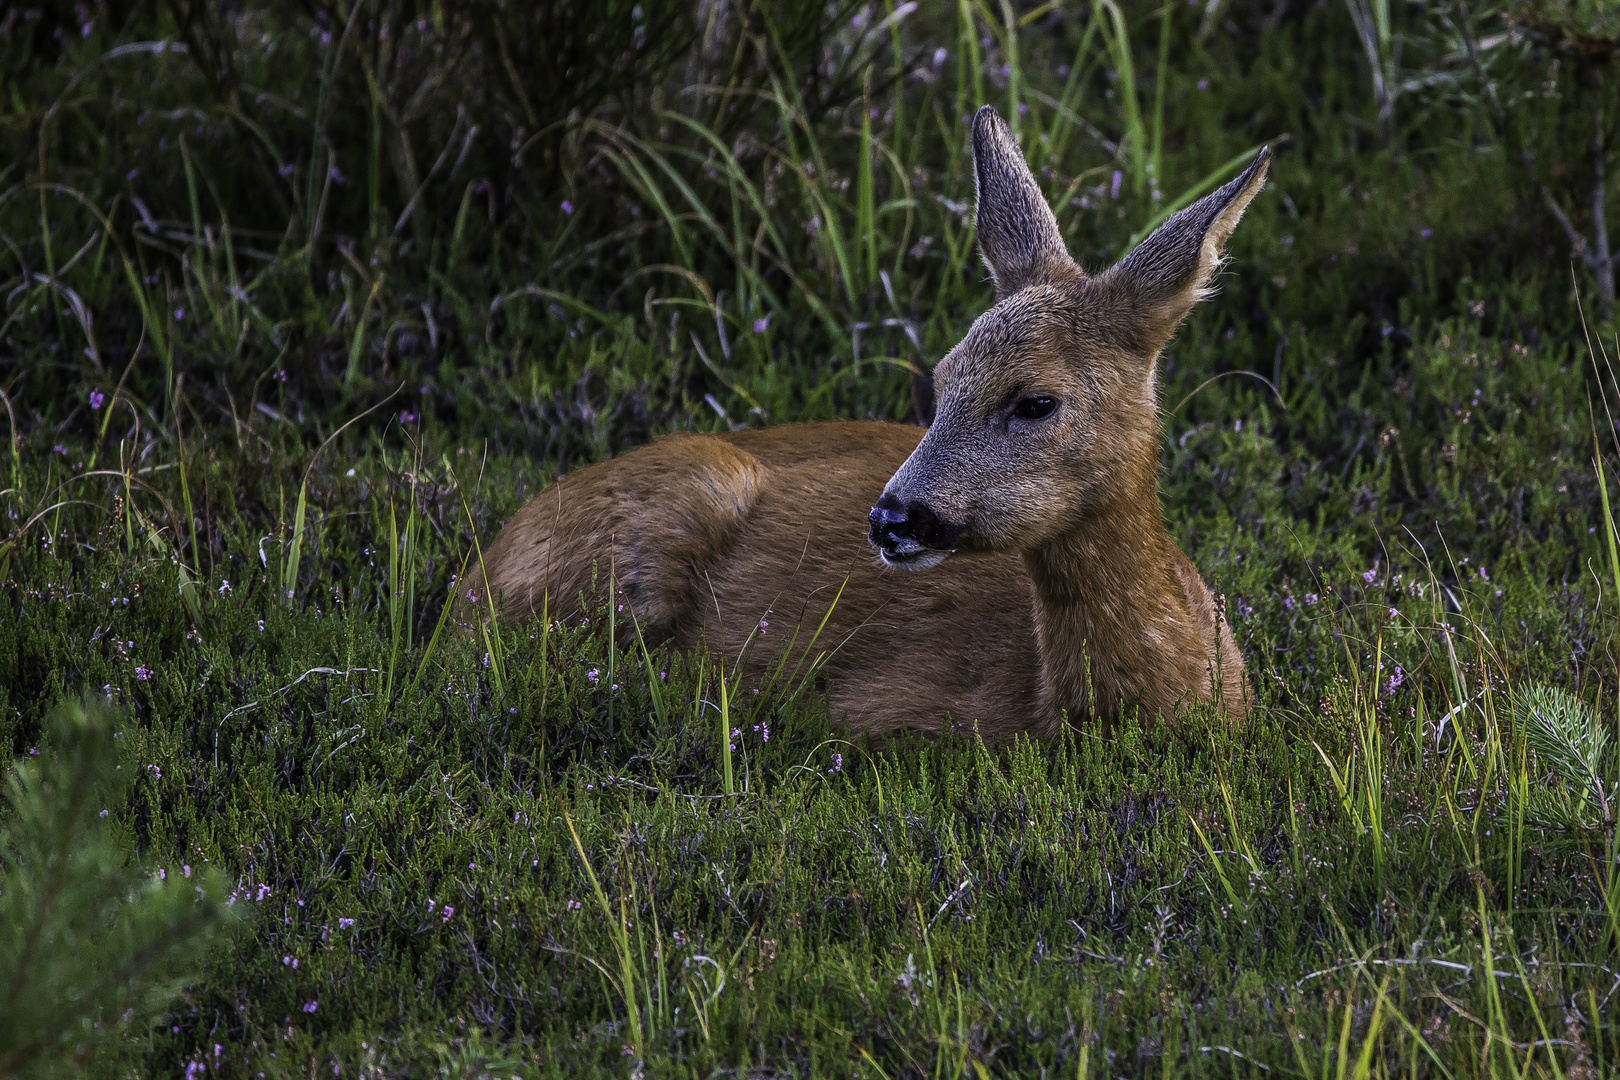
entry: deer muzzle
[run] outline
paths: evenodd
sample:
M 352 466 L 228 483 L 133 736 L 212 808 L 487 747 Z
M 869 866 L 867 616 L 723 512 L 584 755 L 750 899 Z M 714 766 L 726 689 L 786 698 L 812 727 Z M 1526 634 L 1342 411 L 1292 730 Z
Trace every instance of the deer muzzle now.
M 880 557 L 886 565 L 915 570 L 926 569 L 937 565 L 952 553 L 952 544 L 966 528 L 965 524 L 953 524 L 943 521 L 928 507 L 919 501 L 903 502 L 893 493 L 885 492 L 869 514 L 869 542 L 878 549 Z

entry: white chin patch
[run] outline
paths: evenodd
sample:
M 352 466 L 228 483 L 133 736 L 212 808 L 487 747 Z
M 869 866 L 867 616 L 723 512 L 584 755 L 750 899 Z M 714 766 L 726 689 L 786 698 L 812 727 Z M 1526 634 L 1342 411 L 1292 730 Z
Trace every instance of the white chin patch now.
M 937 566 L 944 561 L 953 552 L 946 550 L 940 550 L 924 548 L 907 554 L 892 554 L 880 549 L 880 558 L 886 566 L 915 571 L 927 570 Z

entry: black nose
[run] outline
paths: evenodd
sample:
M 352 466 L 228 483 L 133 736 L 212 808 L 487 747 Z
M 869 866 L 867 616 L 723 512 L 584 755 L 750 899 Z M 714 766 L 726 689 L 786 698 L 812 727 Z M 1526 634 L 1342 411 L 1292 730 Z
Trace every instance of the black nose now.
M 885 492 L 869 514 L 870 533 L 868 538 L 872 544 L 880 546 L 901 539 L 912 538 L 905 508 L 896 496 Z
M 928 548 L 946 549 L 964 529 L 964 525 L 952 525 L 940 520 L 936 514 L 923 503 L 916 501 L 904 505 L 895 494 L 885 492 L 869 514 L 870 542 L 879 547 L 891 547 L 900 542 L 909 540 Z

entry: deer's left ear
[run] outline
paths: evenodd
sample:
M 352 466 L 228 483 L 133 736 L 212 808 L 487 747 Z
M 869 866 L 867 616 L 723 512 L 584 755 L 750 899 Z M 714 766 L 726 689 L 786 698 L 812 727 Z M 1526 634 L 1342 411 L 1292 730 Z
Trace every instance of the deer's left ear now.
M 1211 294 L 1214 277 L 1223 260 L 1223 248 L 1250 202 L 1263 186 L 1269 168 L 1270 150 L 1263 147 L 1248 168 L 1237 178 L 1173 216 L 1105 274 L 1127 291 L 1138 314 L 1144 319 L 1143 331 L 1162 345 L 1196 302 Z

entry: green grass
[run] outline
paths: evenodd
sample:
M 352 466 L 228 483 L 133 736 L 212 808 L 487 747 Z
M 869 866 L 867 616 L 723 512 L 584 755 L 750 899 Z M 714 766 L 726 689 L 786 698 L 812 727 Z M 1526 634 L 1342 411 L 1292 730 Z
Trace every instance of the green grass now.
M 232 883 L 244 926 L 194 963 L 185 992 L 83 1034 L 57 1065 L 104 1075 L 534 1075 L 1616 1076 L 1620 1071 L 1620 881 L 1615 824 L 1619 571 L 1609 513 L 1616 340 L 1541 200 L 1587 206 L 1582 77 L 1534 35 L 1500 39 L 1501 10 L 1475 4 L 1469 62 L 1456 5 L 1032 5 L 742 5 L 574 5 L 575 22 L 495 8 L 184 6 L 0 20 L 0 378 L 9 441 L 0 468 L 0 752 L 29 761 L 71 751 L 46 720 L 61 701 L 106 694 L 121 711 L 122 787 L 97 838 L 143 874 L 205 868 Z M 1053 743 L 987 748 L 960 730 L 877 745 L 849 739 L 804 671 L 742 685 L 732 660 L 647 650 L 624 613 L 462 634 L 446 603 L 506 518 L 557 475 L 664 433 L 837 417 L 908 419 L 926 411 L 926 370 L 993 299 L 974 250 L 964 116 L 988 101 L 1010 118 L 1081 262 L 1100 267 L 1277 138 L 1274 179 L 1235 235 L 1223 295 L 1198 310 L 1163 357 L 1162 503 L 1173 532 L 1225 603 L 1262 706 L 1236 734 L 1196 711 L 1171 727 L 1125 717 L 1109 736 L 1075 728 Z M 542 62 L 561 25 L 602 76 L 560 86 Z M 18 839 L 0 876 L 0 904 L 33 881 Z M 1386 97 L 1376 97 L 1351 11 L 1368 19 Z M 67 936 L 50 937 L 62 971 L 84 967 Z

